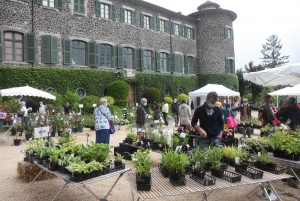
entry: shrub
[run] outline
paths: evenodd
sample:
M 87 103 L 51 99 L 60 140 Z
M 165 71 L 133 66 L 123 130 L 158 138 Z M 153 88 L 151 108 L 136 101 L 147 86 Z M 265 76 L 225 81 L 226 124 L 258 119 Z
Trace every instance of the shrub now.
M 153 103 L 155 100 L 156 102 L 160 101 L 161 94 L 160 90 L 154 87 L 152 87 L 148 89 L 145 94 L 145 98 L 147 98 L 148 103 Z
M 126 108 L 128 104 L 128 101 L 126 100 L 115 100 L 115 104 L 114 105 L 119 107 L 122 108 Z
M 129 92 L 129 86 L 126 82 L 122 81 L 115 81 L 111 83 L 108 86 L 107 90 L 107 94 L 108 96 L 112 96 L 115 100 L 126 100 L 128 96 Z
M 115 101 L 113 97 L 111 96 L 104 96 L 105 99 L 106 97 L 107 101 L 108 99 L 109 105 L 114 105 Z
M 87 96 L 81 99 L 80 101 L 81 105 L 82 103 L 84 108 L 85 113 L 93 114 L 94 111 L 93 104 L 97 104 L 98 106 L 99 102 L 99 98 L 97 96 L 91 95 L 92 96 Z
M 74 108 L 76 104 L 77 106 L 80 101 L 80 96 L 77 94 L 73 92 L 69 91 L 68 90 L 64 96 L 63 95 L 64 99 L 64 102 L 68 102 L 73 105 Z
M 177 100 L 180 104 L 184 98 L 187 102 L 186 101 L 187 105 L 189 101 L 189 96 L 185 94 L 180 94 L 177 98 Z
M 55 96 L 56 98 L 56 100 L 46 99 L 44 101 L 45 104 L 50 104 L 54 107 L 52 108 L 63 107 L 64 105 L 64 99 L 62 95 L 54 91 L 47 91 L 47 93 L 49 93 Z
M 111 113 L 111 114 L 115 116 L 115 115 L 118 116 L 119 119 L 122 118 L 123 113 L 121 109 L 117 106 L 113 105 L 109 105 L 108 107 Z
M 170 97 L 164 97 L 165 100 L 169 105 L 173 103 L 173 99 Z

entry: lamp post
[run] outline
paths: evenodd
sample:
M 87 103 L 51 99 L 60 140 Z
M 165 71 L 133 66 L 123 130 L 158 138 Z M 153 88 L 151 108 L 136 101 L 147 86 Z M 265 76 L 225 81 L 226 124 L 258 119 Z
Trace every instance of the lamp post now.
M 120 78 L 121 74 L 121 72 L 117 71 L 115 72 L 116 78 Z

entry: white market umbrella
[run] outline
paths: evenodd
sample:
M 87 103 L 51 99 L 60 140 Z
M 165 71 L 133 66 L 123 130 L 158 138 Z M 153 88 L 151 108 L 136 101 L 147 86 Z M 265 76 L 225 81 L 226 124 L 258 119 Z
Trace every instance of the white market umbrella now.
M 268 93 L 269 95 L 274 96 L 280 96 L 291 95 L 292 91 L 293 93 L 292 87 L 287 87 L 273 92 Z
M 296 63 L 294 64 L 290 64 L 283 66 L 275 68 L 265 70 L 256 72 L 244 73 L 243 75 L 244 79 L 252 82 L 259 85 L 266 86 L 290 85 L 295 85 L 300 83 L 300 63 Z
M 227 88 L 222 85 L 214 84 L 207 84 L 207 85 L 197 90 L 190 92 L 189 93 L 189 97 L 193 97 L 206 96 L 209 92 L 214 91 L 219 95 L 217 96 L 240 96 L 240 93 Z
M 43 98 L 56 100 L 56 97 L 49 93 L 45 92 L 41 90 L 39 90 L 29 86 L 24 86 L 22 87 L 16 87 L 5 89 L 0 90 L 0 96 L 28 96 L 41 97 Z

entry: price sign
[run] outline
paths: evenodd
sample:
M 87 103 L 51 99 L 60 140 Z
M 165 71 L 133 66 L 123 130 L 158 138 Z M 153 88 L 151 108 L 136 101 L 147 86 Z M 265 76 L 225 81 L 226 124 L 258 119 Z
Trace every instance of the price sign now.
M 182 147 L 183 146 L 176 146 L 176 148 L 174 152 L 175 153 L 179 153 L 181 151 Z
M 181 133 L 180 136 L 181 138 L 185 138 L 186 137 L 186 133 Z

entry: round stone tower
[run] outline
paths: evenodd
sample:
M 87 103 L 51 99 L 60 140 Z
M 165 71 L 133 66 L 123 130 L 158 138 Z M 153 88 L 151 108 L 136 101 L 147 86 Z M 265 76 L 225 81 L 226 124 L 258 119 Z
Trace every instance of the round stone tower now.
M 201 62 L 201 66 L 200 73 L 235 73 L 234 50 L 234 32 L 233 28 L 232 23 L 237 17 L 236 13 L 231 11 L 220 8 L 219 4 L 207 1 L 198 7 L 198 11 L 191 14 L 188 16 L 195 18 L 199 21 L 196 28 L 197 53 L 200 58 Z

